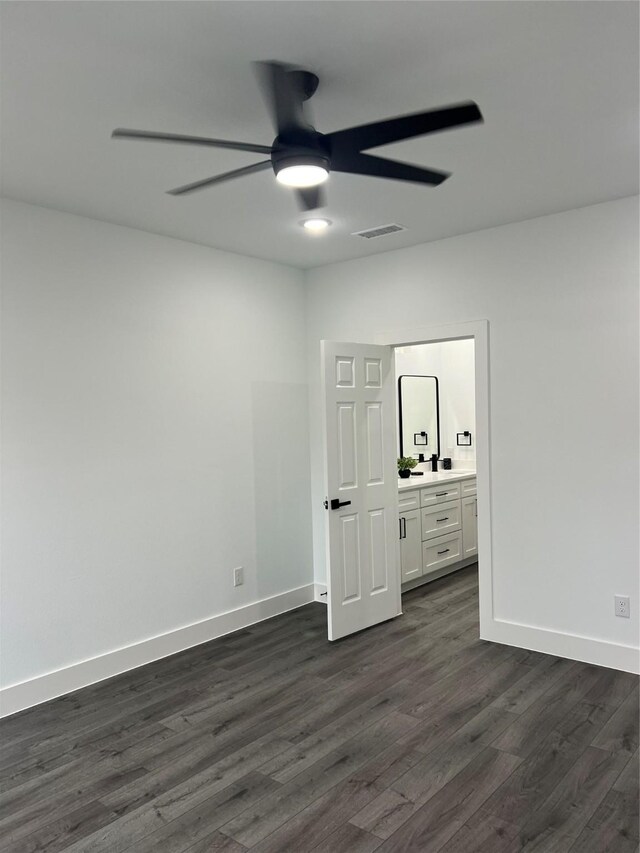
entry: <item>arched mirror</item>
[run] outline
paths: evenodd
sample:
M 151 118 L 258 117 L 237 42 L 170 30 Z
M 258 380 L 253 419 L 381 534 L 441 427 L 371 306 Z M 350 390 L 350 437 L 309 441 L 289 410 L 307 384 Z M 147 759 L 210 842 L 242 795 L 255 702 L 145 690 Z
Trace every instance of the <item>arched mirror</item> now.
M 417 457 L 422 453 L 427 460 L 434 454 L 440 456 L 439 390 L 437 377 L 422 375 L 401 375 L 398 380 L 400 451 L 402 457 Z

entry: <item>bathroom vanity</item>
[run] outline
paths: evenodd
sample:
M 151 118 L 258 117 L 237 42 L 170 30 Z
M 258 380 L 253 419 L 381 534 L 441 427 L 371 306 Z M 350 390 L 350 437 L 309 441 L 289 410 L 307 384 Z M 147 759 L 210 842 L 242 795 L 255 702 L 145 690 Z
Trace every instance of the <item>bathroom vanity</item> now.
M 477 510 L 476 475 L 474 471 L 450 471 L 425 472 L 424 476 L 398 480 L 400 554 L 401 558 L 401 574 L 403 589 L 408 589 L 462 568 L 477 560 Z

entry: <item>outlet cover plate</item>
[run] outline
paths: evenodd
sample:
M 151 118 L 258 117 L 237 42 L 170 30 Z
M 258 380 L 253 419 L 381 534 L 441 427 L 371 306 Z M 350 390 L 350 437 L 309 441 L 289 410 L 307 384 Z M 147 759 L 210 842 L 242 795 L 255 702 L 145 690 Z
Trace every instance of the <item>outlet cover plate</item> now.
M 630 618 L 630 600 L 628 596 L 619 596 L 615 595 L 615 614 L 617 617 Z
M 233 575 L 234 587 L 242 586 L 244 582 L 244 572 L 243 567 L 238 567 L 233 570 Z

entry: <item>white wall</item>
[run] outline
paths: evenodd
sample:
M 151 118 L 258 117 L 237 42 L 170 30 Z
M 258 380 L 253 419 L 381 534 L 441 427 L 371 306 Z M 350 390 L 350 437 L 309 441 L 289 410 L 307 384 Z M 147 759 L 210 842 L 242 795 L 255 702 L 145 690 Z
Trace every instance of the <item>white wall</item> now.
M 451 457 L 453 468 L 474 468 L 476 459 L 475 396 L 475 364 L 473 340 L 454 340 L 414 346 L 396 347 L 395 352 L 396 381 L 403 374 L 429 375 L 438 377 L 440 418 L 440 458 Z M 456 434 L 468 430 L 473 434 L 471 447 L 457 446 Z
M 485 319 L 489 320 L 493 577 L 494 618 L 504 637 L 519 637 L 521 644 L 588 657 L 604 662 L 637 660 L 639 614 L 638 581 L 638 199 L 629 198 L 317 269 L 308 273 L 309 363 L 315 570 L 317 582 L 325 580 L 322 498 L 319 367 L 319 339 L 366 341 L 401 329 Z M 614 617 L 613 594 L 631 595 L 631 620 Z
M 305 321 L 305 299 L 301 272 L 286 267 L 28 205 L 7 201 L 3 206 L 3 458 L 2 685 L 28 680 L 312 582 Z M 232 588 L 232 567 L 245 566 L 245 586 Z
M 377 334 L 483 318 L 490 320 L 491 442 L 495 620 L 535 628 L 528 646 L 545 631 L 552 651 L 567 653 L 559 637 L 586 637 L 621 652 L 638 644 L 638 199 L 627 199 L 311 271 L 307 275 L 306 324 L 302 273 L 285 267 L 15 202 L 3 203 L 3 551 L 1 632 L 2 685 L 46 681 L 47 674 L 77 670 L 84 683 L 111 673 L 92 664 L 110 658 L 131 666 L 133 657 L 110 652 L 145 647 L 136 660 L 174 650 L 174 631 L 195 624 L 179 643 L 201 641 L 225 611 L 270 615 L 250 602 L 280 601 L 283 593 L 311 584 L 310 516 L 313 510 L 315 580 L 325 580 L 319 406 L 319 339 L 366 340 Z M 630 621 L 613 617 L 613 594 L 632 596 Z M 245 565 L 246 585 L 232 588 L 231 568 Z M 309 434 L 311 438 L 312 488 L 309 502 Z M 311 389 L 308 420 L 306 376 Z

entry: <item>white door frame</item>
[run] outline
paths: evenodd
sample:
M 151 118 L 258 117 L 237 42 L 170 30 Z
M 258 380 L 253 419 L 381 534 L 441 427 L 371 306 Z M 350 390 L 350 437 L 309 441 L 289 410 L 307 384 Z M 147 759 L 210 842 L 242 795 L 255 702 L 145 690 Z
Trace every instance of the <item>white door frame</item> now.
M 490 428 L 489 336 L 489 320 L 477 320 L 468 322 L 447 325 L 418 327 L 403 330 L 387 331 L 367 336 L 367 343 L 385 344 L 394 347 L 425 344 L 464 339 L 473 339 L 475 346 L 476 456 L 478 512 L 479 599 L 480 639 L 491 639 L 493 618 L 492 505 L 491 501 Z

